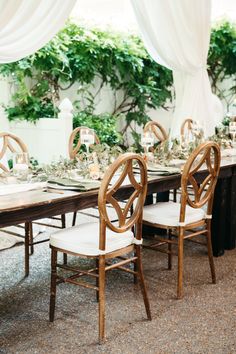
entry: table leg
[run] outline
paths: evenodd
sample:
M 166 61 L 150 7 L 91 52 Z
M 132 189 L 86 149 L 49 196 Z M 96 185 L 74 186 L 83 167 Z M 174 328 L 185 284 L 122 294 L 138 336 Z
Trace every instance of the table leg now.
M 233 174 L 228 185 L 228 201 L 226 213 L 226 229 L 225 240 L 224 245 L 225 249 L 230 250 L 235 248 L 236 228 L 236 220 L 235 216 L 236 204 L 236 175 Z
M 25 224 L 25 276 L 26 278 L 29 274 L 29 247 L 30 231 L 30 224 L 31 223 L 27 222 Z
M 229 207 L 228 203 L 229 201 L 229 196 L 230 192 L 228 190 L 230 182 L 230 178 L 225 178 L 223 179 L 218 179 L 218 181 L 215 189 L 213 206 L 212 219 L 212 228 L 211 226 L 212 234 L 212 247 L 214 256 L 220 256 L 224 254 L 226 234 L 227 234 L 226 221 L 227 210 Z

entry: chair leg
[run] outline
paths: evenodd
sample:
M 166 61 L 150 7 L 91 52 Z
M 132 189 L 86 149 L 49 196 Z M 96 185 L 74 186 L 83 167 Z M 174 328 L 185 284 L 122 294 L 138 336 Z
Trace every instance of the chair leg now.
M 77 214 L 77 212 L 75 212 L 74 211 L 73 216 L 72 226 L 75 226 Z
M 25 224 L 25 276 L 26 278 L 29 274 L 29 248 L 30 232 L 30 224 L 31 223 L 27 222 Z
M 178 275 L 177 294 L 177 299 L 181 299 L 183 296 L 183 248 L 184 236 L 184 232 L 182 227 L 180 227 L 178 238 Z
M 101 255 L 103 256 L 99 256 L 99 344 L 100 344 L 104 343 L 105 339 L 105 256 Z
M 177 202 L 177 189 L 174 189 L 173 192 L 173 201 L 176 202 Z
M 152 320 L 151 314 L 150 305 L 149 301 L 146 287 L 144 279 L 142 263 L 141 246 L 139 245 L 137 245 L 135 246 L 137 259 L 136 261 L 137 265 L 137 269 L 140 285 L 142 293 L 146 311 L 147 316 L 148 320 Z
M 99 260 L 100 259 L 96 258 L 95 265 L 97 269 L 97 271 L 96 271 L 99 276 Z M 99 291 L 96 291 L 96 301 L 99 302 Z M 96 277 L 96 285 L 99 289 L 99 277 Z
M 214 284 L 216 284 L 216 276 L 214 262 L 213 258 L 212 245 L 211 238 L 211 234 L 210 221 L 207 227 L 208 228 L 207 237 L 207 241 L 208 255 L 210 267 L 211 272 L 212 282 Z
M 61 226 L 63 229 L 66 228 L 66 219 L 65 214 L 62 214 L 61 217 Z M 66 253 L 63 253 L 63 264 L 66 265 L 67 265 L 68 258 Z
M 134 284 L 137 284 L 138 283 L 138 279 L 137 274 L 134 274 L 134 279 L 133 277 Z M 134 262 L 133 267 L 133 271 L 136 272 L 137 272 L 137 262 Z
M 34 252 L 33 237 L 33 225 L 31 221 L 29 224 L 29 234 L 30 250 L 30 251 L 31 256 Z
M 66 219 L 65 214 L 62 214 L 61 217 L 61 227 L 64 228 L 66 227 Z
M 168 243 L 168 270 L 171 270 L 172 268 L 172 244 L 170 243 Z M 168 227 L 167 232 L 168 241 L 169 240 L 171 241 L 172 238 L 171 233 L 171 231 Z
M 53 247 L 51 250 L 51 282 L 50 297 L 50 301 L 49 318 L 50 322 L 53 322 L 54 320 L 55 309 L 56 295 L 56 288 L 57 270 L 57 266 L 56 268 L 57 260 L 57 252 Z

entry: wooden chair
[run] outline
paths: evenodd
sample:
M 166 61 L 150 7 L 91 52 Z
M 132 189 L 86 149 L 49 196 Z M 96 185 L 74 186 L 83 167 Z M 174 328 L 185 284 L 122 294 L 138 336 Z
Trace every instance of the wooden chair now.
M 184 121 L 181 126 L 180 130 L 181 138 L 182 141 L 185 141 L 186 136 L 187 134 L 187 136 L 191 134 L 193 127 L 193 120 L 190 118 L 189 118 L 185 120 Z
M 81 129 L 87 129 L 88 131 L 91 129 L 85 126 L 81 126 L 74 129 L 71 134 L 69 140 L 69 155 L 71 160 L 75 159 L 81 147 L 80 133 Z M 89 216 L 94 218 L 98 218 L 98 216 L 87 212 L 81 211 L 80 212 L 81 214 Z M 74 226 L 76 222 L 77 212 L 74 212 L 73 216 L 72 225 L 73 226 Z M 100 140 L 99 139 L 95 132 L 94 131 L 95 144 L 100 144 Z M 76 138 L 77 140 L 77 142 L 75 144 Z
M 152 132 L 157 141 L 161 143 L 167 140 L 168 139 L 168 135 L 164 128 L 163 128 L 161 124 L 155 121 L 148 121 L 144 127 L 143 132 Z M 159 193 L 159 197 L 162 198 L 167 198 L 167 195 L 169 199 L 169 193 L 165 192 L 163 193 Z M 147 198 L 147 203 L 153 203 L 153 196 L 149 195 Z M 175 190 L 173 190 L 173 197 L 174 201 L 176 201 L 177 191 Z M 154 151 L 154 147 L 153 147 L 149 149 L 153 152 Z
M 28 150 L 26 146 L 22 140 L 13 134 L 7 132 L 4 132 L 0 133 L 0 141 L 2 141 L 2 144 L 0 154 L 0 169 L 5 172 L 10 172 L 9 166 L 5 163 L 3 162 L 7 162 L 7 158 L 6 156 L 9 150 L 12 154 L 17 152 L 28 153 Z
M 69 140 L 69 153 L 70 159 L 74 159 L 78 153 L 80 149 L 82 144 L 81 145 L 80 134 L 79 136 L 81 129 L 86 129 L 90 132 L 90 128 L 83 126 L 82 126 L 74 129 L 71 134 Z M 94 133 L 95 141 L 96 144 L 100 144 L 100 141 L 96 133 Z M 76 145 L 75 146 L 75 141 L 78 135 L 79 135 Z
M 3 141 L 1 148 L 0 155 L 0 170 L 7 173 L 10 172 L 9 166 L 7 164 L 8 160 L 7 158 L 8 150 L 11 154 L 19 152 L 23 152 L 28 153 L 28 148 L 20 138 L 13 134 L 8 132 L 2 132 L 0 135 L 0 141 Z M 33 241 L 33 223 L 36 224 L 56 228 L 65 228 L 65 216 L 64 214 L 59 217 L 52 217 L 52 219 L 61 220 L 61 226 L 49 224 L 40 221 L 30 222 L 26 223 L 24 227 L 25 231 L 25 238 L 28 238 L 25 243 L 25 256 L 27 265 L 25 271 L 25 275 L 28 276 L 29 274 L 29 270 L 28 266 L 29 262 L 29 255 L 34 253 L 34 245 L 45 242 L 49 241 L 49 239 L 42 240 L 38 241 Z M 22 235 L 8 230 L 4 228 L 2 231 L 9 234 L 20 237 L 24 237 Z M 16 226 L 20 228 L 24 226 L 18 225 Z M 30 252 L 29 254 L 28 246 L 29 246 Z M 66 262 L 66 257 L 65 260 Z
M 150 121 L 148 122 L 147 122 L 143 129 L 144 133 L 149 131 L 153 133 L 153 134 L 159 142 L 163 142 L 167 140 L 168 138 L 168 136 L 165 130 L 158 122 L 154 121 Z
M 178 248 L 178 275 L 177 298 L 180 299 L 183 295 L 183 247 L 185 239 L 191 239 L 196 236 L 205 235 L 207 241 L 207 245 L 212 281 L 214 284 L 216 281 L 215 271 L 212 253 L 211 238 L 211 228 L 212 208 L 214 191 L 220 167 L 220 148 L 215 142 L 205 142 L 195 149 L 185 164 L 181 180 L 181 203 L 166 202 L 150 205 L 144 207 L 143 219 L 143 223 L 150 226 L 167 230 L 167 238 L 163 238 L 152 244 L 145 247 L 163 252 L 168 253 L 168 269 L 172 269 L 172 245 L 176 244 Z M 203 167 L 207 169 L 206 178 L 198 183 L 195 178 L 198 171 Z M 188 185 L 192 185 L 194 193 L 190 195 Z M 202 207 L 207 204 L 207 209 L 206 214 Z M 162 246 L 168 244 L 168 250 L 163 249 Z M 177 241 L 173 239 L 174 234 L 177 238 Z M 200 241 L 194 240 L 200 243 Z
M 122 155 L 110 166 L 105 175 L 100 188 L 98 198 L 98 203 L 100 218 L 100 222 L 90 223 L 84 224 L 60 231 L 50 236 L 50 243 L 52 259 L 50 309 L 50 321 L 54 321 L 54 317 L 56 294 L 56 285 L 60 283 L 65 282 L 93 289 L 97 292 L 97 299 L 99 302 L 99 342 L 102 343 L 105 338 L 105 276 L 107 271 L 113 269 L 119 269 L 135 275 L 139 280 L 148 319 L 151 320 L 151 313 L 143 273 L 141 255 L 142 231 L 142 213 L 147 187 L 147 172 L 145 162 L 138 154 L 127 153 Z M 96 267 L 87 271 L 65 265 L 59 265 L 57 262 L 57 252 L 62 252 L 76 256 L 92 258 L 96 259 Z M 122 184 L 127 176 L 132 186 L 131 195 L 124 209 L 121 208 L 116 197 Z M 112 205 L 118 216 L 118 223 L 113 223 L 109 218 L 107 211 L 108 202 Z M 96 281 L 96 285 L 91 284 L 78 281 L 77 279 L 84 275 L 93 277 Z M 63 277 L 56 273 L 58 267 L 76 273 L 68 277 Z M 140 170 L 140 182 L 136 181 L 133 172 L 133 162 L 136 162 Z M 111 186 L 113 176 L 121 167 L 123 167 L 123 171 L 117 181 Z M 132 216 L 127 219 L 128 211 L 136 200 Z M 124 267 L 132 262 L 136 265 L 135 270 Z M 135 231 L 133 234 L 133 227 Z
M 9 173 L 10 169 L 8 165 L 8 156 L 7 158 L 8 153 L 13 154 L 18 152 L 27 153 L 28 153 L 28 151 L 27 147 L 21 139 L 15 135 L 11 133 L 7 132 L 1 132 L 0 135 L 0 142 L 2 142 L 1 146 L 0 157 L 0 169 L 4 172 Z M 25 227 L 25 237 L 29 237 L 29 242 L 25 242 L 26 247 L 28 243 L 31 250 L 31 255 L 33 252 L 33 234 L 32 223 L 30 222 L 25 224 L 24 229 Z M 13 236 L 23 237 L 22 235 L 11 231 L 6 229 L 2 229 L 2 231 L 8 234 L 15 235 Z M 28 249 L 25 249 L 25 258 L 29 257 L 29 253 Z M 16 226 L 20 228 L 24 226 L 18 225 Z M 28 272 L 26 269 L 26 276 Z

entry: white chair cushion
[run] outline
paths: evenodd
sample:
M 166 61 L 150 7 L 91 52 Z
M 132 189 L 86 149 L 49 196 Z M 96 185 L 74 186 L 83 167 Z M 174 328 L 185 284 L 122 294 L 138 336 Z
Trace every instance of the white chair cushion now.
M 66 251 L 70 251 L 76 253 L 89 256 L 96 256 L 100 254 L 109 253 L 113 251 L 117 250 L 130 245 L 135 242 L 134 234 L 130 230 L 123 233 L 116 233 L 107 228 L 106 231 L 106 247 L 105 252 L 100 250 L 99 249 L 99 223 L 94 222 L 92 223 L 86 223 L 76 226 L 58 231 L 50 236 L 50 245 L 62 249 Z
M 143 220 L 152 223 L 169 226 L 172 227 L 179 226 L 180 209 L 181 203 L 169 202 L 162 202 L 155 204 L 144 206 L 143 215 Z M 204 210 L 200 208 L 196 209 L 191 207 L 187 205 L 186 208 L 185 220 L 185 224 L 188 224 L 202 220 L 205 216 Z

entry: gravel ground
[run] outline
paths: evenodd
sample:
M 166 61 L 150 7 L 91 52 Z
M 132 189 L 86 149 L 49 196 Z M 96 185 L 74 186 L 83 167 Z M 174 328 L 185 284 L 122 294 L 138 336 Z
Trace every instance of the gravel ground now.
M 98 308 L 93 290 L 62 284 L 58 288 L 57 304 L 54 324 L 48 322 L 50 263 L 50 251 L 47 243 L 36 245 L 34 254 L 30 258 L 30 277 L 24 279 L 24 250 L 22 245 L 0 252 L 1 262 L 0 287 L 0 353 L 38 353 L 42 354 L 47 353 L 106 353 L 113 354 L 154 353 L 167 354 L 204 353 L 225 354 L 236 353 L 236 250 L 226 251 L 225 255 L 215 259 L 217 275 L 217 285 L 211 284 L 209 267 L 205 248 L 188 243 L 185 248 L 185 296 L 183 300 L 176 300 L 176 259 L 174 259 L 174 270 L 167 271 L 167 260 L 165 255 L 148 250 L 143 251 L 144 270 L 148 287 L 153 319 L 150 323 L 146 320 L 143 302 L 138 286 L 133 284 L 131 275 L 114 271 L 108 273 L 106 292 L 106 326 L 107 342 L 103 345 L 98 345 Z

